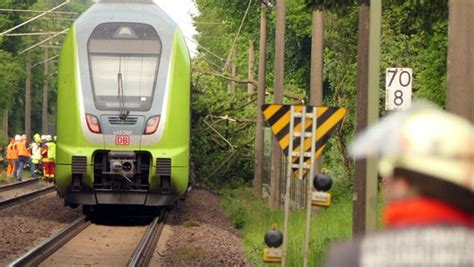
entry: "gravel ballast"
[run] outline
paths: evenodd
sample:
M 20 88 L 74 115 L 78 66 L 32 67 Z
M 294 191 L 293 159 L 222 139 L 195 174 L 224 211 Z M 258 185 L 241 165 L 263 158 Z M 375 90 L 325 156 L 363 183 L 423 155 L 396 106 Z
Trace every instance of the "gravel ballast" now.
M 63 205 L 63 200 L 54 193 L 48 194 L 2 210 L 0 210 L 0 234 L 1 238 L 0 247 L 0 266 L 5 266 L 41 242 L 79 217 L 81 213 L 79 209 L 75 210 L 68 208 Z

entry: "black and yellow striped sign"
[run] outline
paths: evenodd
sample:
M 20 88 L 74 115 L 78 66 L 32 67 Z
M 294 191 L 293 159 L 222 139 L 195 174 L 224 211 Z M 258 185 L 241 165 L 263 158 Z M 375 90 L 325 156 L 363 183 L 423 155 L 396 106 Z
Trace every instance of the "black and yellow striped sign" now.
M 311 147 L 315 144 L 315 159 L 317 159 L 321 154 L 329 138 L 346 114 L 346 108 L 328 107 L 320 107 L 306 106 L 306 113 L 312 113 L 314 108 L 316 108 L 317 120 L 316 139 L 316 143 L 312 144 L 312 137 L 304 137 L 304 153 L 311 152 Z M 293 142 L 293 152 L 301 152 L 301 137 L 295 137 L 290 141 L 290 117 L 291 105 L 275 104 L 266 104 L 262 106 L 263 116 L 270 126 L 279 144 L 286 156 L 289 156 L 289 141 Z M 299 117 L 294 117 L 294 132 L 302 132 L 302 119 Z M 312 118 L 307 117 L 305 120 L 305 133 L 311 133 L 313 120 Z M 294 105 L 294 113 L 300 113 L 303 111 L 303 105 Z M 306 164 L 310 164 L 310 157 L 305 157 L 304 160 Z M 293 163 L 298 163 L 299 157 L 293 157 Z

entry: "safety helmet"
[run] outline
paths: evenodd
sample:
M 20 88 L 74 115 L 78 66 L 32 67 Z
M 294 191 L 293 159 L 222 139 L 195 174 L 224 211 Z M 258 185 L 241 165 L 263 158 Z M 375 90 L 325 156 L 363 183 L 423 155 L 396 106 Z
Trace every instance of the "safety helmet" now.
M 45 141 L 49 142 L 53 140 L 52 139 L 51 135 L 46 135 L 45 137 Z
M 408 110 L 394 112 L 386 117 L 358 137 L 350 147 L 350 154 L 356 158 L 379 157 L 379 172 L 383 177 L 398 176 L 403 176 L 409 179 L 422 194 L 439 198 L 474 213 L 474 207 L 472 203 L 474 196 L 474 125 L 460 117 L 439 109 L 433 105 L 425 102 L 416 102 Z
M 24 134 L 21 136 L 21 140 L 26 140 L 27 138 L 26 134 Z
M 41 135 L 41 141 L 44 141 L 42 142 L 46 141 L 46 135 Z
M 21 140 L 21 136 L 19 135 L 15 135 L 15 139 L 14 137 L 15 141 L 20 141 Z
M 36 133 L 33 138 L 34 141 L 37 142 L 37 143 L 41 141 L 41 136 L 37 133 Z

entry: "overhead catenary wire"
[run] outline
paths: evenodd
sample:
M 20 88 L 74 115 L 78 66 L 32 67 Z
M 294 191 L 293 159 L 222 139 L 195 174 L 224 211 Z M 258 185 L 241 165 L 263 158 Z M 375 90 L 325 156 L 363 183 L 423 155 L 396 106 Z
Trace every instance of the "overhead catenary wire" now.
M 63 6 L 71 2 L 68 0 L 56 6 L 34 17 L 28 20 L 13 27 L 1 33 L 0 32 L 0 36 L 2 36 L 15 30 L 37 19 L 42 17 Z
M 53 35 L 58 33 L 60 32 L 30 32 L 28 33 L 13 33 L 5 34 L 5 36 L 13 37 L 20 36 L 18 37 L 25 36 L 31 36 L 48 35 Z
M 51 57 L 44 61 L 39 62 L 33 65 L 32 68 L 34 68 L 38 66 L 46 63 L 51 62 L 55 59 L 59 57 L 59 55 L 54 55 L 56 56 Z
M 232 56 L 232 51 L 234 48 L 237 40 L 247 16 L 251 6 L 252 2 L 252 0 L 249 0 L 249 2 L 246 10 L 242 19 L 239 27 L 234 39 L 232 43 L 232 45 L 228 54 L 225 65 L 223 71 L 225 72 L 227 69 L 229 65 L 231 56 Z
M 69 30 L 70 29 L 66 29 L 62 31 L 57 33 L 52 36 L 45 39 L 23 50 L 18 53 L 19 55 L 24 53 L 38 46 L 39 46 L 44 43 L 60 35 L 67 33 Z
M 11 12 L 30 13 L 43 13 L 48 11 L 40 10 L 36 10 L 18 9 L 12 9 L 0 8 L 0 12 Z M 79 13 L 75 12 L 59 11 L 52 11 L 48 13 L 50 13 L 54 14 L 71 15 L 76 15 Z
M 225 59 L 221 57 L 207 48 L 201 45 L 198 41 L 193 38 L 192 38 L 185 36 L 185 38 L 191 41 L 197 45 L 199 47 L 213 56 L 221 60 L 222 61 L 226 60 Z

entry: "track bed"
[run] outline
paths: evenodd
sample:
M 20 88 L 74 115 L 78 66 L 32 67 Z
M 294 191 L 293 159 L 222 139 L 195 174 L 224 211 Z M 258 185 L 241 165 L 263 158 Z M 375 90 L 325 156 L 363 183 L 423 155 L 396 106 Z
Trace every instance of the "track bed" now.
M 88 266 L 95 265 L 122 266 L 127 265 L 134 251 L 145 232 L 147 226 L 111 226 L 91 224 L 52 255 L 43 261 L 40 266 L 68 266 L 73 265 Z

